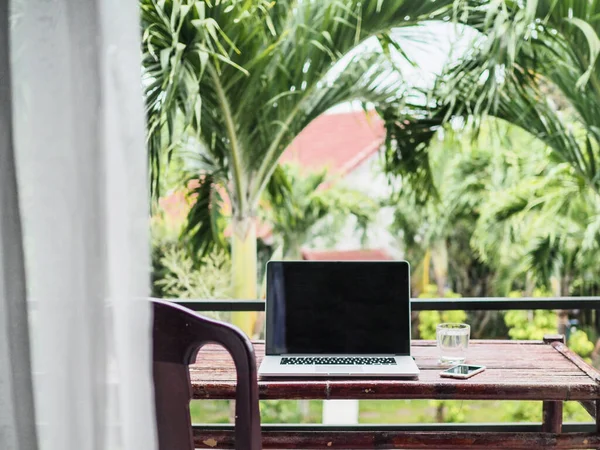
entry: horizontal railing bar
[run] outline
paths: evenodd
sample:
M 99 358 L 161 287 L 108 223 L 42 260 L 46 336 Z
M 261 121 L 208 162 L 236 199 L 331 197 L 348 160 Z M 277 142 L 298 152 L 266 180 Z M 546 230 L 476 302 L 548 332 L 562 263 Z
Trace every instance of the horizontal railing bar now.
M 411 308 L 416 311 L 439 310 L 485 310 L 489 311 L 496 310 L 527 310 L 544 309 L 548 310 L 557 309 L 600 309 L 600 297 L 554 297 L 534 298 L 530 297 L 520 298 L 490 297 L 484 298 L 449 298 L 427 299 L 411 299 Z
M 487 297 L 477 298 L 472 297 L 468 298 L 446 298 L 424 299 L 411 299 L 411 307 L 413 311 L 429 311 L 433 310 L 444 311 L 458 310 L 475 311 L 522 310 L 528 310 L 543 309 L 547 310 L 560 309 L 572 310 L 577 309 L 600 309 L 600 297 L 563 297 L 523 298 Z M 261 300 L 189 300 L 176 299 L 172 301 L 195 311 L 265 311 L 265 302 Z
M 236 312 L 241 311 L 265 311 L 265 302 L 262 300 L 189 300 L 173 299 L 174 302 L 180 305 L 188 308 L 194 311 L 202 312 L 211 311 L 217 312 L 226 311 L 232 311 Z M 168 301 L 172 299 L 164 299 Z
M 449 432 L 453 431 L 472 432 L 542 432 L 542 423 L 431 423 L 429 424 L 378 425 L 365 424 L 341 426 L 337 425 L 307 424 L 261 424 L 262 431 L 293 432 L 374 432 L 430 431 Z M 596 432 L 595 423 L 565 423 L 562 427 L 562 432 Z M 230 424 L 194 424 L 193 428 L 199 431 L 232 431 L 235 427 Z

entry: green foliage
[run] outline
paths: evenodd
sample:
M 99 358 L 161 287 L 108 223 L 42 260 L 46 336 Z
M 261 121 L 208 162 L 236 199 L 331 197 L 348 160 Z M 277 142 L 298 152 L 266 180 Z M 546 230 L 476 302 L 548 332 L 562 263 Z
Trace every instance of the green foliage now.
M 260 402 L 260 407 L 261 421 L 264 423 L 301 423 L 301 416 L 295 401 L 275 400 L 274 401 L 264 402 Z
M 197 0 L 140 0 L 141 20 L 142 27 L 143 77 L 146 103 L 149 157 L 152 176 L 151 189 L 155 196 L 161 194 L 159 190 L 162 167 L 171 159 L 172 153 L 189 128 L 199 124 L 202 102 L 200 88 L 200 82 L 210 57 L 224 64 L 232 64 L 223 42 L 228 46 L 230 42 L 214 20 L 206 16 L 206 2 Z
M 585 331 L 581 330 L 575 330 L 570 333 L 568 343 L 568 347 L 573 351 L 581 356 L 589 362 L 591 354 L 594 349 L 594 343 L 589 340 L 588 336 Z
M 521 340 L 542 340 L 545 334 L 557 334 L 557 315 L 555 311 L 538 310 L 533 311 L 507 311 L 504 316 L 505 323 L 509 329 L 509 335 L 512 339 Z M 594 349 L 594 344 L 589 338 L 587 333 L 581 329 L 571 329 L 568 334 L 568 340 L 567 345 L 573 351 L 589 361 L 591 354 Z M 548 294 L 544 291 L 536 290 L 533 296 L 543 296 Z
M 419 314 L 419 334 L 422 339 L 436 339 L 436 326 L 441 323 L 464 323 L 467 317 L 466 311 L 445 311 L 441 312 L 437 311 L 421 311 Z
M 542 418 L 542 407 L 541 402 L 505 402 L 503 406 L 503 420 L 511 422 L 540 422 Z
M 318 401 L 305 401 L 283 400 L 260 401 L 261 423 L 314 423 L 320 421 L 322 414 L 322 402 Z M 306 407 L 306 411 L 301 410 Z
M 184 249 L 171 247 L 167 250 L 161 260 L 165 273 L 163 278 L 154 282 L 160 287 L 166 298 L 199 299 L 223 299 L 230 298 L 230 263 L 229 256 L 222 250 L 208 255 L 199 263 L 195 262 Z
M 207 174 L 200 179 L 194 181 L 196 185 L 187 195 L 190 199 L 191 206 L 187 217 L 186 224 L 182 231 L 183 239 L 188 242 L 194 254 L 207 255 L 211 252 L 222 250 L 228 250 L 228 246 L 225 240 L 224 233 L 226 222 L 223 212 L 223 204 L 222 191 L 219 189 L 218 182 L 212 174 Z
M 478 33 L 471 50 L 447 67 L 428 96 L 429 104 L 406 102 L 384 117 L 401 144 L 407 139 L 429 157 L 419 163 L 419 168 L 431 167 L 436 190 L 441 196 L 442 211 L 453 211 L 452 205 L 461 203 L 443 202 L 451 196 L 436 184 L 434 152 L 440 130 L 475 127 L 475 134 L 489 134 L 489 117 L 493 116 L 528 132 L 530 143 L 509 146 L 505 126 L 497 128 L 494 138 L 502 145 L 492 151 L 505 159 L 499 166 L 484 152 L 480 153 L 490 164 L 471 173 L 480 175 L 469 189 L 470 194 L 479 193 L 480 200 L 469 205 L 472 222 L 476 223 L 471 244 L 482 261 L 496 272 L 497 295 L 504 295 L 518 284 L 531 282 L 544 287 L 556 286 L 555 295 L 570 295 L 573 286 L 598 277 L 595 257 L 600 247 L 599 218 L 600 204 L 600 178 L 598 171 L 600 160 L 600 85 L 597 68 L 600 3 L 574 0 L 529 0 L 521 2 L 500 0 L 493 2 L 460 2 L 455 9 L 454 20 L 472 26 Z M 386 160 L 389 173 L 402 174 L 411 158 L 403 158 L 401 146 Z M 451 217 L 451 224 L 459 224 L 458 217 Z M 465 161 L 464 168 L 474 167 Z M 442 215 L 437 222 L 444 223 Z
M 478 118 L 490 114 L 503 118 L 530 132 L 548 145 L 558 161 L 568 163 L 573 170 L 573 174 L 597 192 L 600 179 L 597 175 L 599 153 L 598 116 L 600 97 L 598 71 L 593 69 L 596 64 L 598 41 L 598 26 L 596 20 L 600 7 L 598 2 L 535 0 L 520 2 L 502 0 L 495 3 L 495 8 L 487 8 L 484 2 L 470 14 L 471 18 L 467 20 L 481 32 L 472 52 L 468 52 L 463 60 L 449 68 L 441 78 L 437 92 L 442 108 L 450 107 L 454 113 L 461 115 L 473 115 Z
M 475 130 L 470 123 L 446 125 L 438 130 L 438 138 L 430 142 L 429 161 L 437 194 L 423 205 L 419 205 L 410 187 L 404 187 L 394 200 L 396 208 L 394 228 L 403 241 L 407 256 L 416 267 L 426 251 L 430 251 L 435 266 L 435 250 L 441 243 L 447 247 L 447 260 L 455 263 L 447 265 L 448 286 L 465 296 L 504 296 L 514 288 L 530 291 L 533 287 L 554 288 L 552 295 L 572 295 L 575 285 L 581 295 L 592 294 L 588 289 L 595 289 L 593 282 L 599 275 L 595 257 L 600 247 L 600 197 L 584 184 L 568 164 L 557 161 L 545 144 L 528 133 L 504 121 L 489 118 L 480 122 Z
M 509 329 L 509 335 L 512 339 L 523 340 L 542 340 L 545 334 L 556 334 L 557 330 L 557 320 L 556 313 L 552 311 L 537 310 L 535 311 L 508 311 L 505 315 L 505 321 Z
M 230 423 L 230 401 L 226 400 L 190 400 L 190 411 L 192 423 Z
M 264 219 L 273 226 L 273 233 L 282 248 L 283 258 L 300 259 L 300 247 L 313 239 L 318 229 L 316 225 L 326 217 L 329 219 L 326 231 L 328 235 L 335 235 L 339 228 L 331 227 L 332 223 L 340 225 L 350 216 L 356 217 L 359 227 L 365 232 L 376 211 L 376 203 L 370 198 L 361 192 L 344 186 L 341 181 L 328 179 L 326 171 L 301 173 L 300 168 L 292 165 L 282 165 L 276 169 L 267 186 L 264 197 L 266 204 L 263 209 Z
M 437 286 L 433 284 L 428 284 L 420 294 L 418 298 L 424 298 L 422 299 L 433 298 L 438 298 L 437 291 Z M 444 297 L 447 298 L 460 298 L 461 294 L 450 291 L 446 291 Z
M 436 423 L 463 423 L 467 422 L 467 417 L 470 411 L 470 407 L 461 402 L 442 400 L 429 400 L 429 406 L 435 410 Z M 421 420 L 426 423 L 427 419 L 425 416 L 421 416 Z
M 428 154 L 434 188 L 437 195 L 428 199 L 424 205 L 419 204 L 418 196 L 410 185 L 406 186 L 388 203 L 396 208 L 393 229 L 402 239 L 407 256 L 415 266 L 415 262 L 421 261 L 426 251 L 430 251 L 435 268 L 437 259 L 442 261 L 452 289 L 466 296 L 505 295 L 501 290 L 506 284 L 511 285 L 513 277 L 507 276 L 515 266 L 513 260 L 489 257 L 480 247 L 485 250 L 493 244 L 505 249 L 511 237 L 502 226 L 495 221 L 496 228 L 490 230 L 489 234 L 476 235 L 480 222 L 499 191 L 514 184 L 528 171 L 537 171 L 538 154 L 526 150 L 544 151 L 543 145 L 532 143 L 533 138 L 526 133 L 498 120 L 488 120 L 481 126 L 477 136 L 469 124 L 459 129 L 449 125 L 438 129 L 437 138 L 430 143 Z M 447 258 L 439 258 L 437 249 L 445 247 L 447 252 Z M 502 140 L 496 139 L 496 131 L 503 136 Z M 442 272 L 434 270 L 436 277 Z
M 182 141 L 196 143 L 192 148 L 202 162 L 195 175 L 201 180 L 210 175 L 212 185 L 218 185 L 226 191 L 231 202 L 234 218 L 241 220 L 254 217 L 264 189 L 276 168 L 280 156 L 298 134 L 314 119 L 335 105 L 356 100 L 364 103 L 383 104 L 405 92 L 403 78 L 392 75 L 395 67 L 389 56 L 390 48 L 402 55 L 401 45 L 414 39 L 414 27 L 422 21 L 438 19 L 451 12 L 455 0 L 438 0 L 434 2 L 414 2 L 406 0 L 375 2 L 327 0 L 306 2 L 258 0 L 254 1 L 142 0 L 143 57 L 148 117 L 150 155 L 153 187 L 160 174 L 162 166 Z M 187 230 L 211 230 L 211 201 L 200 201 L 188 225 Z M 377 37 L 376 48 L 350 54 L 353 49 L 370 37 Z M 211 233 L 200 232 L 196 239 L 211 239 Z M 197 248 L 208 253 L 209 246 L 198 243 Z M 197 193 L 208 197 L 213 190 L 205 189 Z
M 419 204 L 426 203 L 428 199 L 436 194 L 435 186 L 430 165 L 429 150 L 429 144 L 444 121 L 445 115 L 444 111 L 436 111 L 432 114 L 418 104 L 409 104 L 407 99 L 403 98 L 400 102 L 390 102 L 380 106 L 378 112 L 384 121 L 386 132 L 384 159 L 384 168 L 387 172 L 402 176 L 403 180 L 410 185 L 414 193 L 414 201 Z M 407 108 L 411 111 L 410 115 L 406 113 Z
M 177 204 L 176 211 L 172 211 L 167 205 L 157 211 L 151 222 L 152 262 L 153 266 L 152 277 L 153 296 L 162 298 L 201 299 L 224 299 L 231 298 L 230 275 L 231 265 L 229 256 L 224 250 L 218 249 L 200 259 L 196 258 L 187 243 L 180 239 L 181 230 L 184 225 L 184 218 L 187 210 L 186 203 L 183 201 L 183 211 L 178 211 L 181 205 Z M 207 314 L 220 319 L 228 318 L 228 313 Z M 184 200 L 183 196 L 175 200 Z
M 597 215 L 599 199 L 573 177 L 572 170 L 565 164 L 555 164 L 549 161 L 539 166 L 539 172 L 524 173 L 520 181 L 499 192 L 483 213 L 475 233 L 476 238 L 481 244 L 477 247 L 486 257 L 499 259 L 507 265 L 517 268 L 521 273 L 528 272 L 537 285 L 550 288 L 554 279 L 561 282 L 560 291 L 553 294 L 568 295 L 571 291 L 573 282 L 579 277 L 588 277 L 597 271 L 593 257 L 599 248 L 597 239 L 586 240 Z M 511 242 L 499 242 L 492 237 L 500 228 L 511 232 Z
M 422 339 L 436 339 L 436 326 L 441 323 L 449 322 L 456 323 L 464 323 L 468 315 L 463 311 L 421 311 L 419 314 L 419 323 L 418 327 L 419 331 L 419 337 Z M 435 298 L 437 293 L 437 287 L 434 285 L 428 285 L 426 290 L 418 296 L 421 298 Z M 452 292 L 447 292 L 445 297 L 452 298 L 457 298 L 461 296 Z
M 503 413 L 502 420 L 509 422 L 541 422 L 542 418 L 542 406 L 541 402 L 512 401 L 510 402 L 504 402 L 502 408 Z M 576 402 L 563 402 L 563 422 L 589 422 L 590 418 L 589 414 L 585 411 L 581 405 Z

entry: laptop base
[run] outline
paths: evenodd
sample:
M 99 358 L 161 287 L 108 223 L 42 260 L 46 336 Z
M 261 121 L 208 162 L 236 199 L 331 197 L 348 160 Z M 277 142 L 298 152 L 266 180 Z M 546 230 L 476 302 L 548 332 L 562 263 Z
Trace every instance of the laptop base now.
M 359 356 L 387 357 L 395 358 L 395 364 L 370 365 L 354 364 L 345 365 L 341 364 L 330 365 L 310 364 L 281 364 L 281 358 L 298 357 L 309 357 L 314 355 L 278 355 L 276 356 L 265 356 L 260 366 L 258 374 L 262 377 L 370 377 L 413 378 L 418 376 L 420 372 L 413 358 L 409 356 L 381 355 L 361 355 Z M 334 357 L 340 355 L 318 355 L 321 357 Z M 342 355 L 345 357 L 353 357 L 350 355 Z

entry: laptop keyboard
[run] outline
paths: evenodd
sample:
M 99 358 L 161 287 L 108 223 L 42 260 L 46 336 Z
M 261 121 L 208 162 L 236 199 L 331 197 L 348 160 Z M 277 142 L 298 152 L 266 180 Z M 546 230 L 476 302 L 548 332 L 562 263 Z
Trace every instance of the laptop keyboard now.
M 396 363 L 395 358 L 391 357 L 282 357 L 280 361 L 280 365 L 395 365 Z

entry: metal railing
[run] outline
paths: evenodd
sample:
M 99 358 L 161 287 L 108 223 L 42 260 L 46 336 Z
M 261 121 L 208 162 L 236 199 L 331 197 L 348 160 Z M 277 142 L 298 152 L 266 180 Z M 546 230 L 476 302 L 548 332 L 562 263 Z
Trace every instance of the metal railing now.
M 454 310 L 477 311 L 526 310 L 551 310 L 555 309 L 572 310 L 578 309 L 591 310 L 600 310 L 600 297 L 534 297 L 518 298 L 496 297 L 467 297 L 463 298 L 443 298 L 421 299 L 411 299 L 411 311 L 449 311 Z M 265 311 L 265 304 L 264 300 L 201 300 L 176 300 L 175 302 L 197 312 L 220 311 Z

